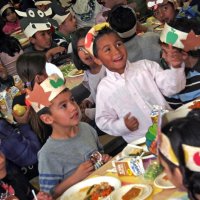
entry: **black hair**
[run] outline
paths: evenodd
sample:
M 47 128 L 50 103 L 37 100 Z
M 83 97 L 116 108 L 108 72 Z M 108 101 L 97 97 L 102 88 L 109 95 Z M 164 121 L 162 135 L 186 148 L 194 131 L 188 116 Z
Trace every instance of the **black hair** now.
M 90 69 L 90 67 L 82 62 L 78 55 L 78 51 L 77 46 L 79 40 L 83 38 L 85 38 L 86 34 L 87 34 L 91 27 L 83 27 L 85 28 L 81 28 L 75 31 L 72 35 L 72 47 L 73 51 L 72 58 L 75 65 L 77 69 L 82 70 L 86 70 Z
M 95 36 L 93 43 L 94 41 L 93 48 L 93 53 L 95 57 L 98 57 L 97 40 L 98 41 L 102 36 L 111 34 L 112 33 L 116 34 L 119 38 L 120 38 L 118 34 L 113 30 L 110 28 L 106 26 L 105 27 L 101 29 L 98 33 L 96 37 Z
M 42 75 L 45 73 L 46 57 L 44 53 L 33 52 L 29 53 L 25 53 L 19 56 L 18 60 L 17 58 L 16 66 L 17 72 L 20 77 L 24 83 L 29 82 L 31 82 L 31 88 L 33 88 L 34 84 L 34 80 L 36 75 Z
M 169 27 L 170 25 L 171 27 L 183 32 L 189 33 L 192 29 L 196 35 L 200 35 L 200 23 L 199 21 L 195 19 L 182 18 L 178 18 L 173 21 L 169 23 Z M 195 57 L 200 57 L 200 50 L 198 49 L 199 50 L 194 50 L 187 52 L 190 56 Z
M 7 54 L 12 57 L 15 56 L 15 53 L 19 53 L 22 48 L 18 40 L 15 38 L 11 36 L 7 35 L 3 32 L 3 27 L 5 23 L 1 22 L 0 25 L 0 52 L 3 52 Z
M 109 15 L 108 19 L 109 23 L 112 28 L 113 29 L 117 32 L 121 33 L 126 32 L 133 28 L 136 24 L 137 20 L 135 15 L 131 10 L 131 8 L 125 7 L 121 5 L 116 5 L 118 6 L 114 6 L 109 13 Z
M 183 149 L 182 148 L 182 144 L 190 145 L 191 146 L 200 147 L 200 136 L 199 132 L 200 128 L 200 109 L 197 109 L 192 111 L 184 118 L 182 118 L 174 120 L 166 125 L 162 128 L 162 133 L 164 133 L 169 139 L 172 146 L 172 148 L 179 162 L 179 168 L 182 174 L 183 178 L 183 185 L 187 188 L 189 197 L 192 200 L 196 200 L 196 199 L 195 195 L 200 194 L 200 181 L 199 183 L 200 176 L 200 172 L 196 172 L 189 170 L 186 166 Z M 173 165 L 169 165 L 170 168 L 173 172 Z M 160 157 L 163 157 L 162 153 Z

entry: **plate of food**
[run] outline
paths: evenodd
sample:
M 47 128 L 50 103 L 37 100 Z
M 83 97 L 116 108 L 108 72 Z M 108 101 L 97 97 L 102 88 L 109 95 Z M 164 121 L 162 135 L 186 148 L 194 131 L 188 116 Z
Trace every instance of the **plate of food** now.
M 145 144 L 146 140 L 146 137 L 141 137 L 143 138 L 140 138 L 130 143 L 130 144 L 139 145 Z
M 69 64 L 64 64 L 59 67 L 59 68 L 62 72 L 65 78 L 66 77 L 67 77 L 69 72 L 70 72 L 75 69 L 75 65 L 72 63 L 67 63 Z
M 154 181 L 154 185 L 159 188 L 167 189 L 171 189 L 176 187 L 171 183 L 166 174 L 167 173 L 162 173 L 158 176 L 157 177 Z
M 73 69 L 73 70 L 68 73 L 68 77 L 75 77 L 82 76 L 84 74 L 84 70 Z
M 73 200 L 77 199 L 80 200 L 93 199 L 94 196 L 97 196 L 102 199 L 109 196 L 112 191 L 117 189 L 121 187 L 121 183 L 119 179 L 113 177 L 107 176 L 101 176 L 99 177 L 91 178 L 78 183 L 71 187 L 66 191 L 63 194 L 60 199 L 61 200 Z
M 110 198 L 112 200 L 143 200 L 147 198 L 147 197 L 151 195 L 152 191 L 152 187 L 150 185 L 146 184 L 130 184 L 128 185 L 122 186 L 122 187 L 118 189 L 111 193 Z

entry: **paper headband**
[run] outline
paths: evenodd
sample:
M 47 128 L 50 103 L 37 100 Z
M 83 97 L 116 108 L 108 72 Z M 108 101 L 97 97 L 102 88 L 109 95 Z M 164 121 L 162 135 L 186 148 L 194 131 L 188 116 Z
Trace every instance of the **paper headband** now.
M 150 9 L 156 10 L 159 6 L 160 5 L 165 4 L 169 2 L 174 3 L 172 4 L 176 5 L 176 1 L 174 0 L 147 0 L 147 7 Z
M 123 38 L 128 38 L 132 36 L 136 33 L 137 23 L 135 23 L 135 25 L 129 30 L 125 32 L 119 32 L 115 30 L 120 37 Z M 137 18 L 136 15 L 135 11 L 133 9 L 126 5 L 120 5 L 121 8 L 122 6 L 123 7 L 128 9 L 132 12 L 135 17 L 136 18 Z M 110 25 L 113 30 L 114 28 L 112 26 L 111 22 Z M 117 8 L 120 8 L 118 7 L 116 7 L 115 11 Z M 114 11 L 115 10 L 112 11 L 113 13 Z
M 36 113 L 43 109 L 44 107 L 48 107 L 51 105 L 51 101 L 66 88 L 64 82 L 65 81 L 56 74 L 53 74 L 51 75 L 39 85 L 38 83 L 35 83 L 35 85 L 33 89 L 33 91 L 29 92 L 27 96 L 26 97 L 26 104 L 32 106 Z
M 187 52 L 192 50 L 196 50 L 200 48 L 200 35 L 194 35 L 196 34 L 192 31 L 191 31 L 188 33 L 177 30 L 171 27 L 167 24 L 165 24 L 164 27 L 163 31 L 161 33 L 160 38 L 161 42 L 163 42 L 167 44 L 171 44 L 174 48 L 175 47 L 182 49 Z
M 184 144 L 182 144 L 182 148 L 183 150 L 185 163 L 186 167 L 192 171 L 196 172 L 200 172 L 200 147 L 195 147 Z M 172 148 L 170 141 L 168 137 L 162 133 L 161 134 L 161 138 L 160 145 L 159 149 L 162 154 L 170 161 L 177 166 L 179 166 L 180 165 L 178 160 Z
M 9 3 L 5 5 L 0 9 L 0 15 L 2 15 L 4 11 L 8 8 L 12 8 L 13 6 L 13 5 Z
M 51 25 L 58 26 L 57 22 L 54 20 L 46 17 L 45 13 L 40 10 L 38 10 L 34 8 L 30 9 L 29 9 L 24 13 L 25 12 L 20 12 L 23 13 L 24 18 L 20 20 L 20 23 L 21 27 L 24 31 L 24 33 L 28 38 L 33 36 L 36 32 L 41 31 L 49 30 L 51 27 Z
M 60 15 L 56 14 L 52 19 L 56 20 L 59 26 L 60 25 L 65 21 L 65 20 L 71 13 L 70 12 L 64 15 Z
M 46 5 L 53 3 L 50 1 L 43 1 L 39 0 L 41 1 L 35 1 L 35 6 Z
M 92 27 L 87 34 L 85 38 L 85 48 L 92 56 L 93 54 L 93 50 L 94 38 L 99 34 L 97 33 L 105 27 L 110 27 L 108 23 L 107 22 L 103 22 L 103 23 L 98 24 Z

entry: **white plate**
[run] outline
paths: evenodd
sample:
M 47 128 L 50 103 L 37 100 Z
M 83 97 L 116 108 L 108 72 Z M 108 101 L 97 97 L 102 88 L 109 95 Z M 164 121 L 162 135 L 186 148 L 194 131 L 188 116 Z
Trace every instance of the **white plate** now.
M 73 70 L 69 72 L 67 76 L 70 77 L 75 77 L 82 76 L 84 74 L 84 70 L 82 73 L 78 74 L 75 73 L 81 70 L 75 69 L 73 69 Z
M 108 183 L 116 189 L 120 188 L 121 187 L 121 183 L 119 179 L 109 176 L 101 176 L 99 177 L 91 178 L 78 183 L 71 187 L 66 191 L 64 193 L 61 197 L 60 200 L 83 200 L 85 196 L 85 194 L 81 195 L 82 194 L 78 192 L 82 189 L 82 188 L 94 185 L 94 184 L 98 184 L 102 182 L 106 182 Z
M 146 141 L 146 137 L 143 137 L 130 143 L 131 144 L 137 145 L 144 144 Z
M 176 187 L 168 180 L 164 179 L 164 178 L 166 175 L 166 173 L 163 173 L 159 175 L 154 181 L 154 185 L 159 188 L 167 189 L 171 189 Z
M 143 200 L 147 198 L 147 197 L 151 195 L 152 191 L 152 187 L 150 185 L 144 184 L 129 184 L 131 185 L 126 185 L 120 188 L 115 191 L 112 192 L 110 196 L 110 199 L 113 200 L 122 200 L 122 196 L 128 192 L 132 187 L 137 187 L 142 188 L 142 190 L 138 197 L 134 198 L 134 200 Z

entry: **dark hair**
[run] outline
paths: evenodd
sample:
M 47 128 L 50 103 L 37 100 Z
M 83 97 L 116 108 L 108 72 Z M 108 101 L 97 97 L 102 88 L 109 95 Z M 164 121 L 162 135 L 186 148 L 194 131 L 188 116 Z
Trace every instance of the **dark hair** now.
M 183 32 L 189 33 L 192 29 L 196 35 L 200 35 L 200 22 L 194 19 L 182 18 L 178 18 L 168 24 L 171 26 L 171 27 Z M 189 51 L 188 54 L 194 57 L 200 57 L 200 51 L 199 49 L 197 50 Z
M 177 119 L 169 123 L 162 128 L 162 132 L 168 137 L 172 146 L 172 148 L 179 162 L 179 167 L 183 177 L 183 185 L 187 188 L 188 192 L 189 198 L 193 200 L 196 200 L 195 196 L 196 194 L 200 194 L 200 172 L 196 172 L 189 170 L 186 166 L 184 157 L 184 153 L 182 148 L 182 144 L 184 144 L 192 146 L 200 147 L 200 136 L 199 132 L 200 128 L 200 110 L 198 109 L 192 111 L 184 118 Z M 171 170 L 173 169 L 173 165 L 169 165 Z
M 119 35 L 115 32 L 115 31 L 110 28 L 106 26 L 101 30 L 99 31 L 97 35 L 94 39 L 93 49 L 93 53 L 95 57 L 98 57 L 97 42 L 102 36 L 111 34 L 112 33 L 116 34 L 120 39 Z
M 31 87 L 33 88 L 35 76 L 38 75 L 43 75 L 45 72 L 46 57 L 44 53 L 32 52 L 33 53 L 28 52 L 30 53 L 25 53 L 19 56 L 16 63 L 17 72 L 20 77 L 24 83 L 29 82 L 31 82 Z
M 87 34 L 91 27 L 83 27 L 85 28 L 81 28 L 75 31 L 72 35 L 72 47 L 73 51 L 72 58 L 75 65 L 77 69 L 87 70 L 91 68 L 90 67 L 82 62 L 78 55 L 78 51 L 77 46 L 79 40 L 83 38 L 85 38 L 86 34 Z
M 114 6 L 109 13 L 109 15 L 108 19 L 109 23 L 112 28 L 113 29 L 117 32 L 121 33 L 126 32 L 132 29 L 136 24 L 137 20 L 135 15 L 131 10 L 131 8 L 128 8 L 121 5 L 116 5 L 118 6 Z
M 22 48 L 18 40 L 15 38 L 11 36 L 7 35 L 3 32 L 3 26 L 6 24 L 2 22 L 0 24 L 0 52 L 3 52 L 7 54 L 12 57 L 15 56 L 15 53 L 19 53 Z

